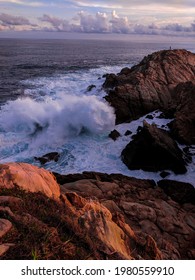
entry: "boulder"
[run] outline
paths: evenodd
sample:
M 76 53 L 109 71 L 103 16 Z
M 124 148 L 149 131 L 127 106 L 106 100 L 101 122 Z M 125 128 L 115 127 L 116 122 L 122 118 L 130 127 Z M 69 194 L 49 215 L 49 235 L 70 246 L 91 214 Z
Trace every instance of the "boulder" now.
M 144 58 L 138 65 L 134 66 L 130 69 L 124 69 L 117 75 L 114 74 L 106 75 L 106 79 L 103 85 L 108 94 L 105 98 L 115 109 L 116 117 L 116 124 L 120 123 L 130 121 L 144 115 L 157 109 L 166 109 L 171 107 L 175 100 L 172 97 L 173 89 L 180 83 L 194 80 L 195 72 L 195 54 L 185 50 L 161 50 L 163 51 L 156 52 Z
M 60 195 L 60 188 L 55 178 L 52 173 L 42 168 L 37 167 L 26 163 L 9 163 L 5 164 L 0 164 L 0 188 L 12 188 L 17 187 L 26 191 L 33 192 L 43 192 L 46 196 L 51 197 L 55 199 L 58 199 Z
M 145 121 L 144 121 L 142 129 L 136 134 L 134 138 L 125 148 L 121 154 L 122 161 L 126 164 L 129 169 L 142 169 L 146 171 L 160 171 L 166 169 L 174 171 L 177 174 L 181 174 L 186 172 L 185 162 L 182 157 L 182 152 L 179 148 L 175 141 L 170 137 L 167 131 L 160 129 L 154 124 L 150 125 Z
M 114 130 L 110 132 L 109 137 L 115 141 L 117 140 L 117 138 L 121 136 L 119 132 L 118 131 L 114 129 Z
M 131 135 L 133 133 L 129 130 L 127 130 L 124 135 L 127 136 Z

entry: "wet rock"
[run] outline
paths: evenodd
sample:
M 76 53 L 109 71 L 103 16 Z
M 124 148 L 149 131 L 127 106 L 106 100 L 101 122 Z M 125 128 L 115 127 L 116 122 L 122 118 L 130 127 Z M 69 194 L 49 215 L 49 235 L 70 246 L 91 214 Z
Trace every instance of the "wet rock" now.
M 124 135 L 127 136 L 131 135 L 133 133 L 129 130 L 127 130 Z
M 114 129 L 112 132 L 111 130 L 111 132 L 108 136 L 115 141 L 117 140 L 117 138 L 121 136 L 119 132 L 118 131 Z
M 91 86 L 90 84 L 87 88 L 88 93 L 89 92 L 94 88 L 96 88 L 96 87 L 93 83 Z
M 165 130 L 160 129 L 154 124 L 150 125 L 144 121 L 144 125 L 131 142 L 126 146 L 121 155 L 122 161 L 126 164 L 128 168 L 133 170 L 138 169 L 142 169 L 148 171 L 160 171 L 166 169 L 174 171 L 177 174 L 181 174 L 186 172 L 185 162 L 182 157 L 182 152 L 176 143 L 169 135 Z
M 170 172 L 164 171 L 163 170 L 160 174 L 161 177 L 164 178 L 165 178 L 170 175 Z
M 41 157 L 34 157 L 34 159 L 39 161 L 41 164 L 44 164 L 48 162 L 53 161 L 57 162 L 60 156 L 61 155 L 57 152 L 50 152 L 52 153 L 48 153 L 44 155 Z
M 149 114 L 149 115 L 146 116 L 147 119 L 153 119 L 154 117 L 153 116 Z

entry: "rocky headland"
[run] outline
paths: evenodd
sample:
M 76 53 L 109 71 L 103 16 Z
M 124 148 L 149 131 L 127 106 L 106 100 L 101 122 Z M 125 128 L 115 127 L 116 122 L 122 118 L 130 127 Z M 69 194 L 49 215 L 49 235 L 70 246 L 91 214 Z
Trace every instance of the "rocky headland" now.
M 190 184 L 166 179 L 158 181 L 138 179 L 118 174 L 106 174 L 94 172 L 85 172 L 81 174 L 60 175 L 26 163 L 8 163 L 0 165 L 0 259 L 140 259 L 195 259 L 195 188 Z M 167 117 L 172 119 L 168 131 L 147 122 L 147 118 L 152 119 L 151 115 L 146 116 L 146 120 L 121 153 L 121 160 L 131 169 L 141 169 L 149 171 L 162 171 L 164 175 L 168 169 L 176 174 L 186 173 L 188 163 L 192 161 L 191 151 L 195 141 L 195 55 L 185 50 L 168 50 L 154 53 L 146 57 L 137 65 L 130 68 L 123 68 L 119 74 L 107 74 L 103 87 L 107 91 L 106 100 L 115 108 L 116 116 L 116 123 L 129 122 L 155 110 L 159 110 L 163 112 L 161 117 Z M 50 160 L 58 161 L 60 155 L 56 153 L 50 153 L 36 159 L 43 165 Z M 118 141 L 121 136 L 116 130 L 109 135 L 114 141 Z M 179 143 L 186 144 L 184 149 L 179 148 Z M 131 135 L 131 131 L 127 131 L 126 135 Z

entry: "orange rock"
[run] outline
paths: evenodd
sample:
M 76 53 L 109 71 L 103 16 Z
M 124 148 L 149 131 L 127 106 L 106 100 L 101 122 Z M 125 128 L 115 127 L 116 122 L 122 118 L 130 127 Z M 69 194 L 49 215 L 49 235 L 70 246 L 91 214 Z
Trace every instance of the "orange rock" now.
M 109 210 L 97 201 L 89 200 L 82 198 L 75 193 L 66 193 L 66 195 L 62 195 L 64 202 L 67 207 L 67 211 L 69 211 L 70 221 L 70 228 L 73 228 L 77 235 L 84 236 L 90 246 L 93 250 L 103 252 L 108 255 L 112 255 L 114 254 L 120 259 L 132 259 L 131 252 L 129 247 L 130 243 L 130 237 L 126 235 L 123 231 L 112 219 L 112 215 Z
M 41 192 L 47 196 L 51 198 L 58 199 L 60 195 L 60 188 L 55 179 L 52 173 L 42 168 L 37 167 L 26 163 L 8 163 L 4 164 L 0 164 L 0 188 L 11 188 L 18 187 L 24 190 L 31 192 Z

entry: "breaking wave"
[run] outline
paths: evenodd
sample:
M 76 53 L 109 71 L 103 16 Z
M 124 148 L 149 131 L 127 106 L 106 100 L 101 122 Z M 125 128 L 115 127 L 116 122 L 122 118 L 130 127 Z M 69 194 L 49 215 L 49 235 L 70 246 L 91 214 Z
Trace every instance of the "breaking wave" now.
M 4 133 L 16 133 L 30 136 L 39 140 L 40 144 L 47 143 L 62 143 L 66 137 L 77 136 L 82 133 L 86 133 L 99 134 L 108 131 L 114 127 L 115 117 L 113 109 L 106 103 L 100 100 L 95 96 L 83 96 L 65 95 L 59 97 L 55 100 L 46 97 L 44 101 L 37 101 L 28 97 L 9 102 L 4 106 L 0 112 L 1 123 L 0 126 L 0 131 Z

